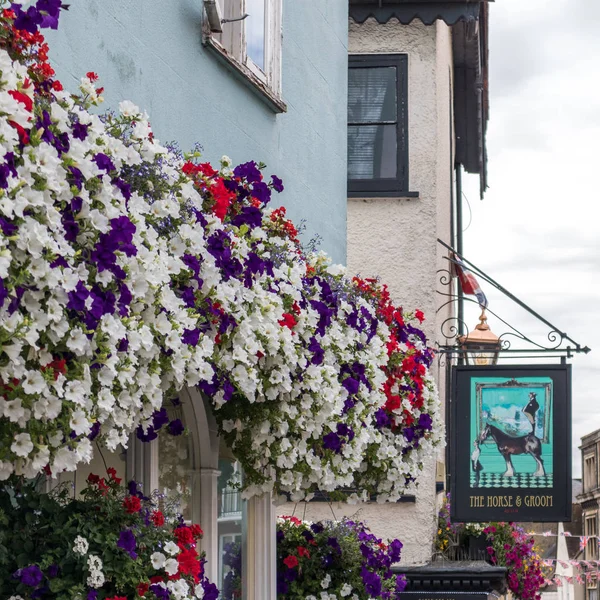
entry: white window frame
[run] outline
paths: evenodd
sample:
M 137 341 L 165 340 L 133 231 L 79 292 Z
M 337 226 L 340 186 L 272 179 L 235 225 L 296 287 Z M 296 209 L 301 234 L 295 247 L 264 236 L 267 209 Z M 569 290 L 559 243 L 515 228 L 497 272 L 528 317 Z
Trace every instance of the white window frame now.
M 215 52 L 229 67 L 242 76 L 244 81 L 276 112 L 285 112 L 287 108 L 282 98 L 282 13 L 283 7 L 282 0 L 265 0 L 265 27 L 264 70 L 254 63 L 247 54 L 246 39 L 246 22 L 252 15 L 244 19 L 222 23 L 222 32 L 211 32 L 205 19 L 204 33 L 203 37 L 205 46 Z M 247 0 L 217 0 L 223 19 L 236 19 L 246 14 Z

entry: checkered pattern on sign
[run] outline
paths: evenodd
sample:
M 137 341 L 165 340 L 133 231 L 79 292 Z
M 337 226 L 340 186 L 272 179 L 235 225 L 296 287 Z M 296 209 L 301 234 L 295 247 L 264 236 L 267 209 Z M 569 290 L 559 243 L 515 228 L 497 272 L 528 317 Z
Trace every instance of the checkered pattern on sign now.
M 539 477 L 537 477 L 532 474 L 517 474 L 512 477 L 504 477 L 500 474 L 490 473 L 480 473 L 478 486 L 476 483 L 476 476 L 472 473 L 470 477 L 470 484 L 471 488 L 479 487 L 484 488 L 551 488 L 553 485 L 553 478 L 552 474 Z

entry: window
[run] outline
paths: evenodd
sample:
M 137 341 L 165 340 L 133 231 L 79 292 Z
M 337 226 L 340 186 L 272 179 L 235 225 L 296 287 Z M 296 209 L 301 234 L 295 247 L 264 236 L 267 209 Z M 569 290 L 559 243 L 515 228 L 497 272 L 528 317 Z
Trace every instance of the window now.
M 584 487 L 585 491 L 591 490 L 597 487 L 597 479 L 596 464 L 595 455 L 591 454 L 584 457 Z
M 585 535 L 589 537 L 586 545 L 585 554 L 586 560 L 596 560 L 598 556 L 598 545 L 597 534 L 598 536 L 597 520 L 596 516 L 585 517 Z
M 408 190 L 407 79 L 407 55 L 354 55 L 349 57 L 348 92 L 348 194 L 355 197 L 386 196 L 391 197 L 405 195 Z
M 282 0 L 218 0 L 222 21 L 222 32 L 205 34 L 205 43 L 218 52 L 220 56 L 248 82 L 280 112 L 287 110 L 281 99 L 281 53 L 282 49 L 281 36 Z

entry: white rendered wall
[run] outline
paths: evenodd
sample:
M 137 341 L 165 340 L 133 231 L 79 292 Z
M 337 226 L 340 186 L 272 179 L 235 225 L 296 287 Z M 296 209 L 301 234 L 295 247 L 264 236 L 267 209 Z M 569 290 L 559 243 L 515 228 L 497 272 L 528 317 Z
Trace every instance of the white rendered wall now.
M 420 309 L 427 315 L 423 327 L 432 344 L 438 338 L 439 326 L 449 313 L 436 315 L 436 310 L 441 303 L 436 292 L 436 270 L 446 267 L 441 248 L 436 241 L 438 237 L 449 243 L 452 180 L 451 107 L 452 50 L 450 29 L 442 22 L 427 27 L 418 20 L 405 27 L 394 20 L 383 26 L 371 18 L 362 25 L 349 21 L 349 53 L 408 53 L 409 175 L 409 190 L 419 192 L 419 199 L 392 198 L 348 199 L 348 261 L 349 275 L 378 276 L 387 284 L 395 301 L 407 310 Z M 367 522 L 375 534 L 383 538 L 398 537 L 404 545 L 402 564 L 419 564 L 431 560 L 433 537 L 436 530 L 438 504 L 442 498 L 435 493 L 436 458 L 428 463 L 419 479 L 416 503 L 401 503 L 389 505 L 368 504 L 356 506 L 316 503 L 280 506 L 278 512 L 312 520 L 354 515 Z M 431 368 L 439 383 L 441 400 L 445 397 L 445 372 L 437 358 Z M 437 460 L 443 460 L 444 452 L 441 448 Z

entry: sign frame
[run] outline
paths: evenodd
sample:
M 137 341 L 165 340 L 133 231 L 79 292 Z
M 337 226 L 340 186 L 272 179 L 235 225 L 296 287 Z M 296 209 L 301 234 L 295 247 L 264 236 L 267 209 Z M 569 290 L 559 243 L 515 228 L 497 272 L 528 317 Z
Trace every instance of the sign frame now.
M 448 428 L 449 438 L 449 458 L 448 488 L 451 494 L 451 522 L 515 521 L 520 522 L 567 522 L 571 520 L 572 498 L 571 365 L 566 363 L 542 365 L 453 366 Z

